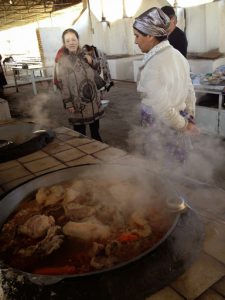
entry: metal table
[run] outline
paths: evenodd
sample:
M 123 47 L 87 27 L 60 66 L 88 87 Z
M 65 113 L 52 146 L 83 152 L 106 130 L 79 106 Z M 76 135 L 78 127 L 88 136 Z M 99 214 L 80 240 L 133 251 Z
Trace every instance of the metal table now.
M 193 82 L 194 88 L 196 93 L 210 94 L 214 94 L 218 95 L 218 104 L 217 108 L 207 107 L 198 105 L 198 100 L 196 104 L 197 105 L 196 110 L 196 121 L 199 126 L 204 130 L 207 132 L 216 134 L 221 136 L 225 136 L 225 111 L 223 107 L 224 89 L 225 86 L 221 84 L 222 85 L 202 84 Z
M 16 66 L 12 67 L 14 79 L 16 90 L 18 93 L 18 83 L 17 72 L 22 70 L 26 71 L 27 81 L 27 82 L 32 83 L 32 86 L 34 95 L 37 95 L 37 91 L 36 82 L 38 82 L 46 80 L 52 80 L 53 78 L 53 72 L 51 69 L 51 75 L 49 75 L 49 74 L 45 76 L 46 69 L 47 70 L 54 68 L 52 67 L 47 67 L 33 66 L 29 66 L 28 69 L 21 68 L 23 67 L 21 66 Z M 38 71 L 40 72 L 40 76 L 38 78 L 34 73 Z M 49 73 L 48 71 L 47 73 Z

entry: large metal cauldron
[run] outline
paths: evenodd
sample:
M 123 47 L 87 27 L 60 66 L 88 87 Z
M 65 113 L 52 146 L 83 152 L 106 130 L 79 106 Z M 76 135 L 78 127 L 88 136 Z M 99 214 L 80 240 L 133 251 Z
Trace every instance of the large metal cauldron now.
M 33 293 L 37 293 L 37 285 L 42 285 L 41 296 L 33 299 L 49 299 L 42 296 L 53 289 L 55 293 L 61 293 L 65 290 L 65 296 L 63 293 L 58 299 L 64 295 L 64 299 L 76 299 L 80 300 L 93 299 L 139 299 L 141 293 L 145 294 L 147 286 L 150 293 L 166 284 L 184 271 L 185 267 L 194 258 L 188 254 L 193 245 L 193 239 L 190 238 L 191 246 L 185 245 L 185 249 L 178 248 L 178 244 L 182 236 L 179 227 L 181 225 L 199 227 L 198 221 L 191 210 L 188 207 L 182 215 L 179 210 L 180 206 L 178 205 L 178 211 L 174 212 L 174 208 L 172 205 L 174 219 L 172 224 L 162 239 L 150 249 L 141 255 L 132 260 L 109 269 L 86 274 L 59 276 L 49 276 L 32 274 L 9 268 L 2 263 L 2 268 L 5 274 L 9 272 L 14 274 L 23 276 L 27 291 L 31 289 Z M 159 185 L 162 183 L 162 179 L 157 178 L 157 176 L 147 171 L 138 171 L 133 167 L 122 165 L 84 165 L 82 166 L 68 168 L 46 174 L 29 181 L 19 186 L 8 193 L 0 200 L 0 227 L 4 224 L 7 219 L 25 197 L 40 187 L 48 186 L 54 184 L 74 178 L 84 172 L 91 175 L 95 172 L 112 172 L 118 175 L 118 180 L 124 179 L 128 174 L 137 173 L 145 178 L 149 178 L 149 183 L 158 181 Z M 175 254 L 171 248 L 163 250 L 165 243 L 171 243 L 171 239 L 176 250 Z M 138 290 L 136 296 L 128 287 L 136 284 Z M 200 235 L 201 229 L 196 230 L 197 237 L 193 237 L 195 242 L 201 240 Z M 165 205 L 167 205 L 166 197 L 162 189 L 158 191 L 165 199 Z M 172 235 L 177 229 L 179 232 L 178 240 Z M 189 215 L 193 218 L 191 226 L 187 220 Z M 66 298 L 66 294 L 70 292 L 73 296 L 73 298 Z M 159 276 L 158 284 L 155 283 L 156 276 Z M 23 299 L 29 299 L 29 295 L 27 298 L 24 293 Z M 174 202 L 181 203 L 178 199 Z M 162 261 L 167 255 L 166 261 Z M 158 270 L 160 274 L 154 274 Z M 172 199 L 170 194 L 168 199 Z M 175 227 L 179 223 L 178 229 Z M 179 261 L 180 266 L 176 265 Z M 124 285 L 128 285 L 126 289 Z M 174 261 L 175 267 L 173 266 Z

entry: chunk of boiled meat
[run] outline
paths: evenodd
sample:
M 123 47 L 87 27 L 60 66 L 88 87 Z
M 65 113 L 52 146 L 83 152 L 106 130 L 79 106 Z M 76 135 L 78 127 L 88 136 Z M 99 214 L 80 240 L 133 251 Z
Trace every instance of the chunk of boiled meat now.
M 110 234 L 110 229 L 109 227 L 99 223 L 91 221 L 83 222 L 79 222 L 81 223 L 69 221 L 63 228 L 63 233 L 68 236 L 79 238 L 87 241 L 89 240 L 102 239 L 106 239 Z
M 35 215 L 31 217 L 24 223 L 25 224 L 19 226 L 18 231 L 23 234 L 28 236 L 33 239 L 36 239 L 46 235 L 47 232 L 49 228 L 55 224 L 55 221 L 53 217 L 52 216 L 40 215 Z
M 70 202 L 68 203 L 64 203 L 62 204 L 65 212 L 65 216 L 69 218 L 73 221 L 79 221 L 85 218 L 92 216 L 95 212 L 96 208 L 92 206 L 85 206 L 75 202 Z
M 64 195 L 64 190 L 63 186 L 59 185 L 53 185 L 55 186 L 47 187 L 43 187 L 39 189 L 36 195 L 36 201 L 40 204 L 46 206 L 53 205 L 57 203 L 63 199 Z
M 21 248 L 18 252 L 19 255 L 27 257 L 36 254 L 43 256 L 49 255 L 50 254 L 59 248 L 63 242 L 64 237 L 61 233 L 61 228 L 62 227 L 53 225 L 48 230 L 46 235 L 41 241 L 34 245 L 32 245 L 26 248 Z

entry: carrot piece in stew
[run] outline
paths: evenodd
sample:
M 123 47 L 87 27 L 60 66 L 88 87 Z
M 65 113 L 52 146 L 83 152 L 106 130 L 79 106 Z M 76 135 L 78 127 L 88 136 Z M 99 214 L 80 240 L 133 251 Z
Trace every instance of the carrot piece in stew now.
M 74 266 L 70 266 L 66 265 L 68 266 L 56 267 L 44 267 L 36 269 L 32 272 L 35 274 L 44 275 L 59 275 L 74 274 L 76 272 L 76 268 Z
M 125 232 L 121 234 L 118 238 L 119 241 L 123 243 L 135 241 L 139 239 L 139 238 L 138 234 L 135 233 Z

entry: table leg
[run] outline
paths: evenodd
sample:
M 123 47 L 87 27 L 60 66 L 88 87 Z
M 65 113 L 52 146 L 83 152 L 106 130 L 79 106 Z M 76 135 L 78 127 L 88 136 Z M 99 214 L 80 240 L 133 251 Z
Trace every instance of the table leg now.
M 34 95 L 37 95 L 37 91 L 35 81 L 34 70 L 32 70 L 31 75 L 31 83 L 32 81 L 33 91 Z
M 18 88 L 16 76 L 16 70 L 13 69 L 14 83 L 15 81 L 16 92 L 18 92 Z
M 220 92 L 219 97 L 218 101 L 219 99 L 218 108 L 218 133 L 220 136 L 220 124 L 221 112 L 223 108 L 222 106 L 223 104 L 223 94 L 221 93 Z

